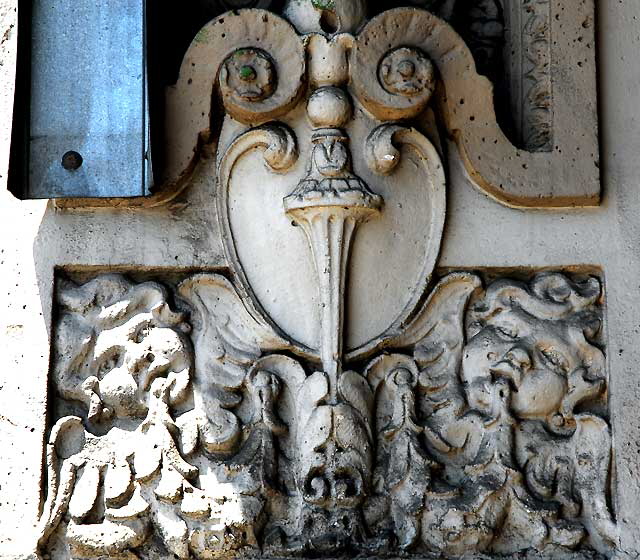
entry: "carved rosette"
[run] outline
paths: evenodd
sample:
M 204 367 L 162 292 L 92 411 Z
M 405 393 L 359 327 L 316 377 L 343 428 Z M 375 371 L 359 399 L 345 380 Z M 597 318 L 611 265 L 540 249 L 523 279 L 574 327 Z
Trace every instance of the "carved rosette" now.
M 239 49 L 227 58 L 221 68 L 220 82 L 223 94 L 237 102 L 259 102 L 271 96 L 276 88 L 276 75 L 273 63 L 265 52 L 259 49 Z
M 444 169 L 438 152 L 426 135 L 438 138 L 437 128 L 412 120 L 426 111 L 445 78 L 432 33 L 449 33 L 443 22 L 421 10 L 398 10 L 373 20 L 356 36 L 350 34 L 364 24 L 363 2 L 290 2 L 286 12 L 299 29 L 263 10 L 240 10 L 215 20 L 200 33 L 184 64 L 189 79 L 178 87 L 215 87 L 225 111 L 215 158 L 215 207 L 228 263 L 226 272 L 187 275 L 180 283 L 134 282 L 121 275 L 100 275 L 85 284 L 59 281 L 53 379 L 56 395 L 47 453 L 48 489 L 40 526 L 39 550 L 55 557 L 114 558 L 279 556 L 334 556 L 357 550 L 371 555 L 422 554 L 518 554 L 531 549 L 541 553 L 609 554 L 616 546 L 616 528 L 607 505 L 611 438 L 606 414 L 606 369 L 601 336 L 602 296 L 599 278 L 550 272 L 484 283 L 478 274 L 451 273 L 431 283 L 443 232 L 446 203 Z M 209 143 L 208 100 L 195 99 L 183 124 Z M 387 20 L 407 21 L 405 41 Z M 185 165 L 194 156 L 178 146 L 174 156 Z M 392 42 L 375 38 L 384 27 Z
M 425 92 L 429 96 L 433 93 L 435 86 L 435 70 L 432 62 L 419 50 L 405 47 L 400 47 L 390 52 L 381 60 L 378 72 L 378 77 L 385 90 L 391 94 L 412 97 Z

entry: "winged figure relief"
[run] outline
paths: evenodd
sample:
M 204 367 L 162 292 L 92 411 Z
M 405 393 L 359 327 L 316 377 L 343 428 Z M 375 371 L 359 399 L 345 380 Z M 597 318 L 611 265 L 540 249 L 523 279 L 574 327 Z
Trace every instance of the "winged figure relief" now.
M 40 549 L 60 548 L 59 553 L 75 557 L 133 557 L 133 550 L 148 542 L 154 534 L 159 536 L 159 551 L 184 558 L 222 548 L 250 546 L 256 541 L 252 531 L 265 506 L 255 483 L 228 458 L 232 452 L 262 454 L 263 472 L 272 475 L 275 452 L 271 434 L 283 435 L 286 430 L 274 408 L 274 400 L 281 397 L 278 384 L 301 384 L 301 368 L 293 359 L 272 357 L 260 362 L 261 349 L 287 346 L 275 333 L 251 319 L 227 279 L 214 275 L 194 276 L 180 286 L 176 292 L 190 302 L 195 328 L 192 332 L 184 314 L 171 310 L 169 291 L 155 282 L 134 283 L 120 275 L 103 275 L 81 286 L 62 280 L 59 287 L 60 316 L 56 331 L 54 382 L 60 405 L 47 447 L 48 493 L 41 517 Z M 252 419 L 243 426 L 230 409 L 242 403 L 241 388 L 253 393 Z M 284 367 L 283 382 L 273 375 Z M 250 469 L 253 461 L 247 459 L 241 468 Z M 196 360 L 189 335 L 193 336 Z
M 88 557 L 104 555 L 130 557 L 127 551 L 144 543 L 155 524 L 165 528 L 160 533 L 167 549 L 184 558 L 187 553 L 180 540 L 187 527 L 174 513 L 171 504 L 180 501 L 198 470 L 181 455 L 179 430 L 171 411 L 190 400 L 192 365 L 188 336 L 189 327 L 183 315 L 170 309 L 167 289 L 154 282 L 136 284 L 119 275 L 103 275 L 81 286 L 62 280 L 58 290 L 61 315 L 56 328 L 54 382 L 61 400 L 57 420 L 51 432 L 47 449 L 49 487 L 41 518 L 40 546 L 44 547 L 51 538 L 72 557 Z
M 61 281 L 53 377 L 58 396 L 47 450 L 48 494 L 42 510 L 40 550 L 65 550 L 68 557 L 134 558 L 142 547 L 186 559 L 258 549 L 297 554 L 337 552 L 355 542 L 374 551 L 390 546 L 455 556 L 468 552 L 509 554 L 532 548 L 547 552 L 589 546 L 607 555 L 616 545 L 616 528 L 609 504 L 608 480 L 611 440 L 606 414 L 606 368 L 601 343 L 601 285 L 594 276 L 576 280 L 559 273 L 542 273 L 527 281 L 499 279 L 484 287 L 478 275 L 453 272 L 440 280 L 417 312 L 346 363 L 333 395 L 318 356 L 304 354 L 273 327 L 253 314 L 227 278 L 209 273 L 190 276 L 172 291 L 154 282 L 135 283 L 120 275 L 103 275 L 82 285 Z
M 380 451 L 387 450 L 385 489 L 390 496 L 392 521 L 400 544 L 414 543 L 420 525 L 423 543 L 431 550 L 457 556 L 471 550 L 507 554 L 526 549 L 576 548 L 585 543 L 606 555 L 615 548 L 616 530 L 608 504 L 608 475 L 611 441 L 603 405 L 606 391 L 604 355 L 600 348 L 601 318 L 598 302 L 602 295 L 599 280 L 590 276 L 576 283 L 560 273 L 542 273 L 528 282 L 500 279 L 481 290 L 479 279 L 469 274 L 453 274 L 444 278 L 402 335 L 385 343 L 389 347 L 412 351 L 411 359 L 405 354 L 388 355 L 373 361 L 368 374 L 372 383 L 380 387 L 377 424 Z M 410 478 L 420 479 L 425 497 L 415 498 L 410 489 L 417 488 Z M 398 482 L 398 475 L 406 481 L 406 489 Z

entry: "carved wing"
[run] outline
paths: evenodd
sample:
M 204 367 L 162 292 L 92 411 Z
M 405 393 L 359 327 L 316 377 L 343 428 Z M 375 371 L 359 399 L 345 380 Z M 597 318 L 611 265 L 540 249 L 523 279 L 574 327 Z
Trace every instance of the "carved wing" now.
M 127 459 L 135 454 L 128 441 L 117 441 L 108 434 L 101 437 L 86 431 L 81 418 L 70 415 L 59 420 L 52 429 L 47 447 L 48 494 L 40 520 L 38 546 L 43 547 L 66 515 L 68 517 L 66 535 L 71 546 L 83 546 L 95 556 L 104 551 L 119 552 L 142 545 L 148 535 L 146 515 L 150 504 L 141 495 L 139 485 Z M 91 522 L 91 516 L 101 509 L 104 511 L 104 519 L 101 523 Z
M 180 558 L 187 558 L 189 553 L 183 537 L 187 531 L 187 524 L 172 513 L 170 505 L 184 498 L 184 487 L 191 487 L 188 481 L 198 473 L 198 469 L 184 460 L 179 452 L 175 438 L 177 431 L 169 410 L 169 404 L 172 382 L 158 378 L 152 383 L 150 404 L 147 417 L 135 431 L 113 429 L 101 436 L 87 432 L 80 417 L 65 417 L 59 420 L 52 430 L 47 450 L 49 493 L 41 519 L 39 546 L 43 546 L 64 517 L 68 516 L 66 534 L 69 544 L 95 556 L 125 551 L 142 545 L 148 538 L 151 518 L 160 530 L 161 539 L 170 551 Z M 143 485 L 152 480 L 153 492 L 143 490 Z M 104 518 L 99 522 L 94 521 L 101 511 Z
M 225 277 L 215 274 L 197 274 L 179 284 L 178 293 L 193 309 L 191 320 L 193 327 L 192 337 L 195 353 L 195 371 L 194 388 L 195 410 L 181 417 L 189 416 L 180 424 L 198 427 L 198 433 L 192 432 L 183 443 L 185 453 L 191 453 L 195 448 L 198 438 L 209 452 L 227 453 L 233 450 L 240 435 L 239 421 L 229 409 L 239 404 L 240 398 L 237 391 L 243 383 L 250 367 L 261 355 L 263 350 L 280 350 L 289 349 L 290 345 L 265 323 L 257 320 L 250 314 L 232 284 Z

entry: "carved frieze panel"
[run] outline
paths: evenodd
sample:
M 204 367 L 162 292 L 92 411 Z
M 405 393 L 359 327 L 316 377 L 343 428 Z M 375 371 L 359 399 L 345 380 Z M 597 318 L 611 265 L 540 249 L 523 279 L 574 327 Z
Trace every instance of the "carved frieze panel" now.
M 603 332 L 603 285 L 597 275 L 544 272 L 511 277 L 452 272 L 435 282 L 424 304 L 403 327 L 340 364 L 303 349 L 255 317 L 236 286 L 219 273 L 194 274 L 178 282 L 133 281 L 121 275 L 106 274 L 78 283 L 59 278 L 52 378 L 52 424 L 47 447 L 47 493 L 42 514 L 40 552 L 56 558 L 150 558 L 174 555 L 184 559 L 242 555 L 327 557 L 353 550 L 384 556 L 408 552 L 456 557 L 464 553 L 496 555 L 539 550 L 551 557 L 609 555 L 617 542 L 610 497 L 611 434 L 607 414 L 607 376 Z

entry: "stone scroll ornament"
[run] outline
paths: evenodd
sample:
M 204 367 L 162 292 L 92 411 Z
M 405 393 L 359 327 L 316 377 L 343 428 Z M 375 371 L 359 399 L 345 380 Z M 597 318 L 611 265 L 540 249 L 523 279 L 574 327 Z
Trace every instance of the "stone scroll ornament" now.
M 444 225 L 446 184 L 433 122 L 423 135 L 410 122 L 430 111 L 430 100 L 439 87 L 439 69 L 430 52 L 411 39 L 413 33 L 440 33 L 444 45 L 452 30 L 427 12 L 408 9 L 380 15 L 360 31 L 365 13 L 362 2 L 290 2 L 284 12 L 302 35 L 283 19 L 258 9 L 234 11 L 214 21 L 200 33 L 184 63 L 185 87 L 200 88 L 214 75 L 225 113 L 215 155 L 216 185 L 215 207 L 229 267 L 228 273 L 195 273 L 178 282 L 133 281 L 120 274 L 104 274 L 82 283 L 59 279 L 52 370 L 52 424 L 46 449 L 47 487 L 40 520 L 39 554 L 53 558 L 102 558 L 333 557 L 346 554 L 440 556 L 534 554 L 581 558 L 613 554 L 618 539 L 610 505 L 611 436 L 606 414 L 607 375 L 602 343 L 602 285 L 596 276 L 547 272 L 487 281 L 466 271 L 433 278 Z M 181 127 L 196 129 L 211 100 L 195 96 Z M 406 20 L 405 43 L 379 45 L 376 36 Z M 193 156 L 176 149 L 174 156 L 188 163 Z

